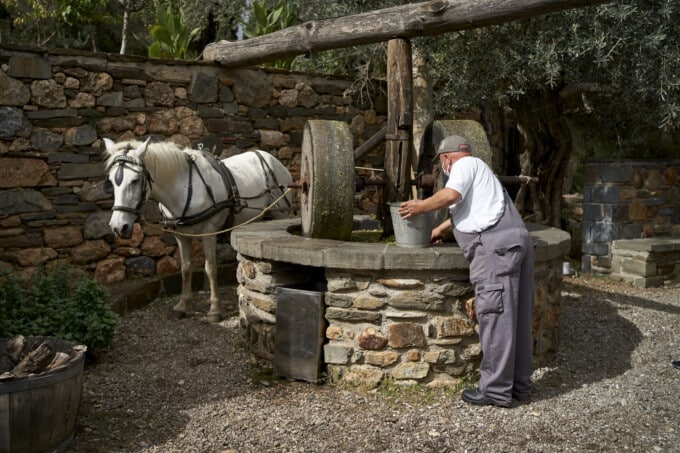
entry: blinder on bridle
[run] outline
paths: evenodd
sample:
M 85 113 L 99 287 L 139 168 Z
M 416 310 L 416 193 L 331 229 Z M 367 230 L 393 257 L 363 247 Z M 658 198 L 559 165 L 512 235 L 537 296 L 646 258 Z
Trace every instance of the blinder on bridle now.
M 147 197 L 147 193 L 151 190 L 151 185 L 153 181 L 149 173 L 143 164 L 139 163 L 132 157 L 127 155 L 131 148 L 129 143 L 123 154 L 116 157 L 111 165 L 119 164 L 114 176 L 114 181 L 117 186 L 122 183 L 124 175 L 124 170 L 128 169 L 141 175 L 141 180 L 138 182 L 142 184 L 142 195 L 135 208 L 119 205 L 114 205 L 111 211 L 120 211 L 132 213 L 139 217 L 143 205 Z M 108 177 L 104 184 L 104 191 L 108 194 L 114 194 L 114 189 L 113 184 Z

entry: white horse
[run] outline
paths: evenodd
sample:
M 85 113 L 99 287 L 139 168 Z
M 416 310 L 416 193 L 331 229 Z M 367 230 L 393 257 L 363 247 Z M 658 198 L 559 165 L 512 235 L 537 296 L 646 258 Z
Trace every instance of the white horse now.
M 151 197 L 159 203 L 164 226 L 174 230 L 181 257 L 182 289 L 179 302 L 172 308 L 179 317 L 184 316 L 191 291 L 191 237 L 183 234 L 202 236 L 205 257 L 205 269 L 210 285 L 210 298 L 209 321 L 216 322 L 222 318 L 217 296 L 216 235 L 210 234 L 254 219 L 268 207 L 267 215 L 272 218 L 288 218 L 291 204 L 290 192 L 285 189 L 293 180 L 287 168 L 271 154 L 261 151 L 249 151 L 218 162 L 206 152 L 182 148 L 171 142 L 154 143 L 133 141 L 115 143 L 104 137 L 107 180 L 104 188 L 114 195 L 114 204 L 109 224 L 116 237 L 131 238 L 134 224 L 147 198 Z

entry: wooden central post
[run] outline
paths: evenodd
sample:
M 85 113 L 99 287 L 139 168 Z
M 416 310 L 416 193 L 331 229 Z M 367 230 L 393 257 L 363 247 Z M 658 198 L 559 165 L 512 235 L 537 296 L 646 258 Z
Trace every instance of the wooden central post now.
M 413 96 L 411 44 L 408 39 L 393 39 L 388 42 L 387 59 L 387 103 L 388 109 L 386 126 L 385 179 L 386 183 L 384 195 L 385 202 L 403 201 L 409 198 L 411 191 L 411 174 L 410 176 L 412 149 L 412 126 Z M 383 225 L 384 231 L 392 231 L 391 218 L 386 205 Z

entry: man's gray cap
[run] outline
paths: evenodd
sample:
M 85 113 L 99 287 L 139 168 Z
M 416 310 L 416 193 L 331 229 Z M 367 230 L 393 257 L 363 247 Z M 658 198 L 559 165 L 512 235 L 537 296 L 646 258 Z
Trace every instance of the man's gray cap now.
M 437 160 L 440 154 L 454 152 L 463 152 L 472 153 L 472 147 L 469 141 L 465 138 L 461 136 L 457 135 L 449 136 L 442 140 L 434 156 L 433 160 Z

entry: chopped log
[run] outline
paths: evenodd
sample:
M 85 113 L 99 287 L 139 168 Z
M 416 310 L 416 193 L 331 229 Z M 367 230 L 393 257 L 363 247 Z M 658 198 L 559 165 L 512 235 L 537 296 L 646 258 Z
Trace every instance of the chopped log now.
M 7 341 L 6 347 L 6 351 L 9 357 L 15 362 L 19 361 L 24 350 L 26 346 L 26 339 L 23 335 L 19 335 Z
M 228 67 L 243 67 L 320 51 L 375 43 L 397 38 L 407 39 L 422 36 L 433 36 L 461 30 L 478 28 L 570 9 L 608 3 L 613 0 L 434 0 L 420 3 L 403 5 L 344 17 L 308 22 L 266 35 L 235 42 L 221 41 L 209 44 L 204 49 L 202 55 L 205 61 L 216 61 Z
M 88 351 L 86 346 L 72 343 L 55 337 L 43 336 L 30 336 L 26 337 L 19 335 L 10 339 L 0 338 L 0 382 L 5 382 L 20 377 L 50 372 L 63 368 L 67 364 L 78 359 Z
M 68 354 L 63 352 L 57 352 L 55 355 L 53 360 L 49 364 L 46 368 L 46 370 L 52 370 L 61 366 L 69 362 L 71 358 L 72 357 Z
M 16 377 L 20 377 L 35 373 L 39 373 L 45 371 L 54 358 L 55 354 L 51 347 L 44 341 L 40 346 L 28 353 L 11 372 Z

